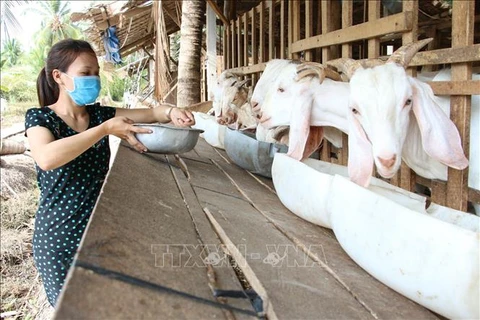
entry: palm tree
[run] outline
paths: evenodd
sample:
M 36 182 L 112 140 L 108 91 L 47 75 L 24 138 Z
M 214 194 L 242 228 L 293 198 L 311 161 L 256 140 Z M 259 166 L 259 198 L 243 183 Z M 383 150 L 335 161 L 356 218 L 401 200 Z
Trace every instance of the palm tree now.
M 205 1 L 182 1 L 182 8 L 181 30 L 180 41 L 180 46 L 177 91 L 177 105 L 182 106 L 187 106 L 195 103 L 200 102 L 200 94 L 201 70 L 200 66 L 201 58 L 202 30 L 204 22 L 203 18 L 205 14 Z
M 68 2 L 57 0 L 51 0 L 49 1 L 41 1 L 37 2 L 39 7 L 37 12 L 41 17 L 42 21 L 41 30 L 37 35 L 38 37 L 37 41 L 39 41 L 43 47 L 49 50 L 54 43 L 67 38 L 82 38 L 82 35 L 79 29 L 70 22 L 70 6 Z
M 21 47 L 19 42 L 15 39 L 6 39 L 3 43 L 1 51 L 2 60 L 4 60 L 4 64 L 1 66 L 13 66 L 17 64 L 19 58 L 22 53 Z
M 14 1 L 0 1 L 1 11 L 1 15 L 0 19 L 1 23 L 1 27 L 3 31 L 2 36 L 5 35 L 6 39 L 10 39 L 10 34 L 12 31 L 16 32 L 20 32 L 22 28 L 21 27 L 12 10 L 16 6 L 20 6 L 30 1 L 27 0 L 18 0 Z

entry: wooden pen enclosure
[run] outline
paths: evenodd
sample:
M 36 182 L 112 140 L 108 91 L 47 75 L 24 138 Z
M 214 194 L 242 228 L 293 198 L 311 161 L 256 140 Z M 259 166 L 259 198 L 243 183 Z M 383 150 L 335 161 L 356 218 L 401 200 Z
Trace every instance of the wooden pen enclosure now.
M 480 1 L 362 1 L 358 0 L 350 1 L 331 0 L 325 1 L 297 1 L 274 0 L 264 1 L 235 19 L 222 24 L 223 40 L 221 44 L 224 68 L 245 73 L 255 85 L 267 61 L 278 58 L 323 62 L 342 57 L 360 59 L 386 56 L 404 44 L 430 37 L 435 38 L 424 50 L 416 54 L 410 63 L 409 73 L 414 76 L 420 70 L 433 71 L 450 66 L 452 70 L 452 81 L 429 83 L 436 95 L 451 95 L 451 118 L 459 130 L 465 153 L 468 159 L 471 105 L 471 95 L 480 93 L 480 81 L 471 81 L 472 69 L 480 66 Z M 417 175 L 402 162 L 402 167 L 390 182 L 412 192 L 416 183 L 430 187 L 432 202 L 467 212 L 467 201 L 480 203 L 480 191 L 468 187 L 468 168 L 460 171 L 449 168 L 447 182 L 428 180 Z M 325 141 L 321 154 L 321 160 L 347 165 L 347 139 L 344 134 L 344 148 L 338 149 Z M 469 159 L 471 163 L 480 159 Z

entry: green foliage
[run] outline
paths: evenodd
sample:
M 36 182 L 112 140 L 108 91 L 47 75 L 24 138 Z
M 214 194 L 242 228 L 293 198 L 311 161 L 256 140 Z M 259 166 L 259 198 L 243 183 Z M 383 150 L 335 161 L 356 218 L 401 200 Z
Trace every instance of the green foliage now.
M 1 52 L 2 60 L 4 60 L 3 64 L 2 62 L 2 67 L 5 66 L 13 66 L 17 64 L 18 60 L 22 53 L 21 47 L 19 42 L 15 39 L 7 39 L 3 41 Z
M 36 74 L 32 73 L 32 68 L 27 65 L 17 65 L 6 70 L 2 70 L 0 77 L 2 85 L 2 93 L 9 102 L 33 101 L 37 100 L 36 89 Z

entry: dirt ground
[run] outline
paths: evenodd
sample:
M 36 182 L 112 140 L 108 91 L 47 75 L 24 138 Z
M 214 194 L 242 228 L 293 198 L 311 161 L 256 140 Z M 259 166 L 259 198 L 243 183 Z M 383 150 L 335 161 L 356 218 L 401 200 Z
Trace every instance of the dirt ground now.
M 1 319 L 51 319 L 53 315 L 53 309 L 48 302 L 33 261 L 32 246 L 32 240 L 34 221 L 34 217 L 37 207 L 39 193 L 36 183 L 36 177 L 33 160 L 27 153 L 12 155 L 1 155 L 0 163 L 1 187 L 0 191 L 1 205 L 1 234 L 0 265 Z M 24 136 L 20 134 L 10 138 L 15 141 L 26 142 Z

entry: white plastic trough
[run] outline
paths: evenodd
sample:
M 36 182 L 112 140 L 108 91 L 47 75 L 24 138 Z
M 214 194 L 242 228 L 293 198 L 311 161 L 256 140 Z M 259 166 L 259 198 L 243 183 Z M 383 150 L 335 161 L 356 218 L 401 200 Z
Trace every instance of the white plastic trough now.
M 193 112 L 195 119 L 195 124 L 192 128 L 204 130 L 204 133 L 199 136 L 203 137 L 207 143 L 214 147 L 224 149 L 224 139 L 226 130 L 226 126 L 218 124 L 214 116 L 199 112 Z
M 433 204 L 425 210 L 425 198 L 373 178 L 369 189 L 358 186 L 348 180 L 346 167 L 311 159 L 300 162 L 277 152 L 273 161 L 272 175 L 275 188 L 282 203 L 291 211 L 300 217 L 313 223 L 333 230 L 341 246 L 352 259 L 374 277 L 394 290 L 425 307 L 446 317 L 454 319 L 480 319 L 479 295 L 480 287 L 479 279 L 480 217 Z

